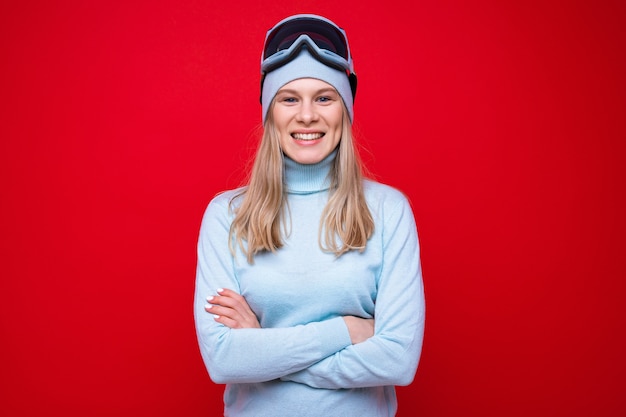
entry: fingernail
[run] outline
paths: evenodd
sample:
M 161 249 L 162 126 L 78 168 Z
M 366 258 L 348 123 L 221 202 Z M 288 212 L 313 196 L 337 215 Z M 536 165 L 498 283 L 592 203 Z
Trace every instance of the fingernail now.
M 210 309 L 214 306 L 207 304 L 203 307 L 206 309 Z
M 219 293 L 223 292 L 225 290 L 222 288 L 218 288 L 216 291 Z
M 205 299 L 210 302 L 214 297 L 215 296 L 209 296 Z
M 221 317 L 218 315 L 213 315 L 214 319 L 217 319 Z

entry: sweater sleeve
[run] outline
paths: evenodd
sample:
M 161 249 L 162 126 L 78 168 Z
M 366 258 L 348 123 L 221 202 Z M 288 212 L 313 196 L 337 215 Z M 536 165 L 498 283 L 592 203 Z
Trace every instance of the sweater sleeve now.
M 297 372 L 350 345 L 350 337 L 344 321 L 340 317 L 318 322 L 286 328 L 252 329 L 231 329 L 215 321 L 212 315 L 204 310 L 207 296 L 216 294 L 217 288 L 228 288 L 239 292 L 239 286 L 234 270 L 234 261 L 228 246 L 230 219 L 227 196 L 223 195 L 212 200 L 205 212 L 200 230 L 198 242 L 196 281 L 194 300 L 194 316 L 197 336 L 202 357 L 211 378 L 215 383 L 251 383 L 269 381 L 291 373 Z
M 282 379 L 302 383 L 312 387 L 329 389 L 352 388 L 386 385 L 407 385 L 411 383 L 416 372 L 422 348 L 425 320 L 425 305 L 418 237 L 414 217 L 408 201 L 405 197 L 389 214 L 383 214 L 383 264 L 379 278 L 375 312 L 375 335 L 364 342 L 346 348 L 305 369 L 283 377 Z

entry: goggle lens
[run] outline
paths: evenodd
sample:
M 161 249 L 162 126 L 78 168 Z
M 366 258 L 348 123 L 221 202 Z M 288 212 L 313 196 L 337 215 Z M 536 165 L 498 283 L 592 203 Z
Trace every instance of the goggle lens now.
M 298 18 L 286 22 L 275 28 L 268 35 L 265 44 L 263 56 L 263 60 L 267 59 L 279 51 L 287 49 L 302 35 L 308 35 L 320 49 L 328 50 L 349 61 L 349 55 L 346 38 L 340 29 L 324 21 L 310 18 Z

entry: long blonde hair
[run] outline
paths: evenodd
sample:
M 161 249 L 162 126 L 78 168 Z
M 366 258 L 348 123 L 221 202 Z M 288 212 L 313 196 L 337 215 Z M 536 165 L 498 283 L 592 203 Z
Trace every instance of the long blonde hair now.
M 283 246 L 283 237 L 289 233 L 286 223 L 287 201 L 284 183 L 284 158 L 270 108 L 265 123 L 263 135 L 252 167 L 247 186 L 238 194 L 231 199 L 230 205 L 235 215 L 230 228 L 229 247 L 234 257 L 236 245 L 246 254 L 248 263 L 253 263 L 253 259 L 256 254 L 263 251 L 274 252 Z M 351 250 L 364 251 L 368 240 L 374 230 L 374 221 L 365 199 L 363 188 L 363 166 L 355 145 L 348 113 L 344 105 L 342 134 L 337 153 L 330 171 L 330 196 L 321 216 L 318 238 L 321 249 L 339 256 Z M 237 199 L 241 199 L 241 205 L 233 204 Z

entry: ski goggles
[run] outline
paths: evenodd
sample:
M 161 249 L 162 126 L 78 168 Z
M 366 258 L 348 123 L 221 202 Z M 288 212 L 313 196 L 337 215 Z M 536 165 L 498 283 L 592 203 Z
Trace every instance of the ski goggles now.
M 320 16 L 309 14 L 299 14 L 284 19 L 267 32 L 261 60 L 261 71 L 263 75 L 289 62 L 298 55 L 301 49 L 305 47 L 319 61 L 329 66 L 345 72 L 349 77 L 354 96 L 356 92 L 356 75 L 354 71 L 353 63 L 347 38 L 345 31 L 329 20 Z

